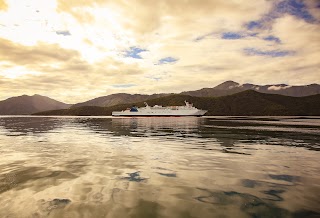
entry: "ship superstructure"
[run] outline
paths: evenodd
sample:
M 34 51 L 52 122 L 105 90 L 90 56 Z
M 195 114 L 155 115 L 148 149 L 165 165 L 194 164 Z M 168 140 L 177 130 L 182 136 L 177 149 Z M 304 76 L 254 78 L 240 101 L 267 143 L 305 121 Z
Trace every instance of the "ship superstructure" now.
M 208 111 L 204 110 L 198 109 L 191 104 L 186 101 L 185 102 L 185 106 L 170 106 L 164 107 L 159 105 L 155 105 L 151 108 L 145 101 L 145 107 L 137 108 L 139 107 L 134 106 L 125 110 L 121 111 L 116 111 L 112 112 L 112 116 L 202 116 Z

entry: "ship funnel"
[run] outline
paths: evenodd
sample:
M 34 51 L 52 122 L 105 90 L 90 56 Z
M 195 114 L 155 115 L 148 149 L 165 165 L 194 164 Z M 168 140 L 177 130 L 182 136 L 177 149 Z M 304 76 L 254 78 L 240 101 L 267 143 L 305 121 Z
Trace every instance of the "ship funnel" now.
M 184 101 L 187 107 L 190 107 L 191 106 L 192 108 L 193 104 L 191 104 L 185 100 L 186 101 Z

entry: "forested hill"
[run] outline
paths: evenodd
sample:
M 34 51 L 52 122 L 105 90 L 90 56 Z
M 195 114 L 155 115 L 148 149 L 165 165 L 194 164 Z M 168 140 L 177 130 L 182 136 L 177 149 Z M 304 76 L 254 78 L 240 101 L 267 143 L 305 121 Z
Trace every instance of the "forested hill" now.
M 249 115 L 262 116 L 274 116 L 297 115 L 307 115 L 320 116 L 320 94 L 303 97 L 294 97 L 271 94 L 260 93 L 252 90 L 248 90 L 231 95 L 219 97 L 197 97 L 185 95 L 171 95 L 159 98 L 148 100 L 148 104 L 152 106 L 156 104 L 164 106 L 183 105 L 185 100 L 192 103 L 195 107 L 209 111 L 205 115 L 245 116 Z M 34 114 L 36 115 L 77 115 L 81 116 L 90 115 L 111 115 L 112 111 L 120 111 L 132 106 L 132 102 L 131 104 L 124 104 L 107 107 L 86 106 L 75 108 L 47 111 Z M 140 108 L 144 106 L 143 102 L 133 103 Z

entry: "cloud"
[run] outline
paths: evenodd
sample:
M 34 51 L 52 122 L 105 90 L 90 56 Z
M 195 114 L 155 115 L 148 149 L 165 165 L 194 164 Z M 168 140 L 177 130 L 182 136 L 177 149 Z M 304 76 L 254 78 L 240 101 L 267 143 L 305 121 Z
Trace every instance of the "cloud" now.
M 94 7 L 94 6 L 103 4 L 103 3 L 107 1 L 101 0 L 88 1 L 78 0 L 80 1 L 75 0 L 65 1 L 61 0 L 57 1 L 57 9 L 56 7 L 57 12 L 66 12 L 73 16 L 74 17 L 80 22 L 93 23 L 95 20 L 94 15 L 86 8 Z
M 268 87 L 268 90 L 281 90 L 286 89 L 291 87 L 293 86 L 283 85 L 275 85 Z
M 278 21 L 273 25 L 272 33 L 282 40 L 283 47 L 287 48 L 289 50 L 296 50 L 300 53 L 308 56 L 315 52 L 318 53 L 320 48 L 319 40 L 320 34 L 320 27 L 318 24 L 308 23 L 302 20 L 292 16 L 285 16 L 276 20 Z
M 307 6 L 304 2 L 305 1 L 295 0 L 282 0 L 284 1 L 280 1 L 276 6 L 275 11 L 282 14 L 286 13 L 297 17 L 303 19 L 308 22 L 314 22 L 315 20 L 315 18 L 309 12 Z
M 276 0 L 278 1 L 274 1 L 272 6 L 268 12 L 263 15 L 260 19 L 250 21 L 244 25 L 250 30 L 269 28 L 271 28 L 273 23 L 277 20 L 276 19 L 280 18 L 284 16 L 290 15 L 303 20 L 306 22 L 312 23 L 316 21 L 315 11 L 319 10 L 315 9 L 316 5 L 313 1 L 314 0 L 308 0 L 304 1 L 300 0 Z
M 209 20 L 227 20 L 226 17 L 228 17 L 232 20 L 240 23 L 248 17 L 257 17 L 264 13 L 265 8 L 269 8 L 270 3 L 266 0 L 256 1 L 254 3 L 244 4 L 239 1 L 233 1 L 233 2 L 221 0 L 208 0 L 190 1 L 178 0 L 173 2 L 170 0 L 158 1 L 154 0 L 146 1 L 142 0 L 132 1 L 106 1 L 101 0 L 85 1 L 70 1 L 66 2 L 62 0 L 58 0 L 58 12 L 69 13 L 81 22 L 93 22 L 94 11 L 90 12 L 90 8 L 100 7 L 109 9 L 109 10 L 123 18 L 120 21 L 125 28 L 139 34 L 145 34 L 153 32 L 160 28 L 165 27 L 167 22 L 180 27 L 189 23 L 195 23 L 202 20 L 204 16 Z M 83 11 L 83 16 L 80 15 Z
M 320 37 L 318 0 L 304 0 L 303 5 L 295 1 L 267 0 L 247 1 L 204 0 L 194 1 L 176 0 L 151 1 L 138 0 L 134 1 L 96 0 L 89 1 L 77 0 L 64 1 L 60 0 L 49 0 L 41 4 L 37 1 L 22 2 L 16 5 L 16 0 L 7 0 L 8 8 L 1 15 L 0 38 L 0 99 L 14 95 L 38 93 L 72 103 L 104 95 L 120 92 L 134 93 L 177 92 L 199 89 L 205 87 L 212 87 L 223 81 L 232 80 L 242 83 L 269 84 L 287 83 L 291 85 L 296 84 L 320 83 L 319 75 Z M 316 21 L 309 19 L 306 13 L 310 14 Z
M 320 17 L 319 8 L 320 8 L 319 1 L 317 0 L 305 0 L 304 2 L 307 8 L 307 9 L 309 12 L 317 21 L 318 22 L 320 21 Z
M 52 63 L 63 62 L 68 61 L 74 58 L 80 58 L 80 54 L 76 50 L 66 49 L 61 48 L 58 44 L 48 44 L 39 42 L 36 46 L 27 46 L 16 43 L 6 39 L 0 38 L 0 60 L 8 62 L 13 63 L 20 66 L 23 65 L 27 66 L 30 65 L 38 65 Z
M 7 10 L 8 7 L 5 0 L 0 0 L 0 11 L 3 10 L 3 11 Z
M 5 39 L 0 39 L 0 68 L 2 68 L 0 75 L 0 83 L 5 83 L 5 85 L 0 87 L 0 91 L 9 97 L 16 94 L 21 93 L 30 94 L 39 93 L 60 99 L 66 101 L 64 95 L 68 96 L 67 103 L 71 98 L 74 102 L 83 100 L 83 93 L 86 93 L 86 96 L 93 96 L 99 93 L 101 95 L 106 92 L 106 87 L 111 86 L 115 84 L 114 88 L 128 88 L 132 86 L 122 87 L 116 85 L 120 82 L 128 84 L 132 81 L 139 81 L 136 77 L 146 70 L 135 63 L 124 63 L 113 58 L 106 58 L 92 64 L 84 60 L 79 52 L 75 50 L 67 49 L 62 48 L 56 44 L 52 44 L 40 43 L 34 46 L 27 46 L 12 42 Z M 11 77 L 10 83 L 7 82 Z

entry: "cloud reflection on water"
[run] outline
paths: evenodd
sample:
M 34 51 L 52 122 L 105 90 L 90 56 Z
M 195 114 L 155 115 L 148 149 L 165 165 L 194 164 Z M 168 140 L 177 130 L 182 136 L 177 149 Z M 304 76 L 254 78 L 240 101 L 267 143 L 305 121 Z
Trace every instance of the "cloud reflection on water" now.
M 54 117 L 0 117 L 0 217 L 16 217 L 22 214 L 31 217 L 59 217 L 63 216 L 82 217 L 202 217 L 222 216 L 233 217 L 259 217 L 264 216 L 287 217 L 319 215 L 318 185 L 319 177 L 318 153 L 317 148 L 319 141 L 317 136 L 310 134 L 284 135 L 278 132 L 266 132 L 232 128 L 227 128 L 233 122 L 211 118 L 105 118 L 83 117 L 66 118 Z M 215 128 L 216 124 L 226 128 Z

